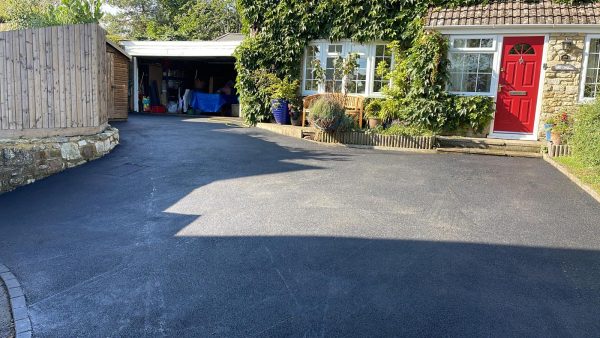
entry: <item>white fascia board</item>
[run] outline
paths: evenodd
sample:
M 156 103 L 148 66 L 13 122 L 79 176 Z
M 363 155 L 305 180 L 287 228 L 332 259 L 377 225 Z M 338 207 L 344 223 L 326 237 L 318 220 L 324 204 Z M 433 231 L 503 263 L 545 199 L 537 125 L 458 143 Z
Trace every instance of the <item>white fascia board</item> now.
M 142 56 L 151 57 L 231 57 L 241 41 L 122 41 L 122 46 L 129 55 L 138 57 Z
M 426 29 L 439 31 L 443 34 L 535 34 L 558 33 L 600 33 L 600 24 L 516 24 L 514 25 L 468 25 L 446 26 L 427 26 Z

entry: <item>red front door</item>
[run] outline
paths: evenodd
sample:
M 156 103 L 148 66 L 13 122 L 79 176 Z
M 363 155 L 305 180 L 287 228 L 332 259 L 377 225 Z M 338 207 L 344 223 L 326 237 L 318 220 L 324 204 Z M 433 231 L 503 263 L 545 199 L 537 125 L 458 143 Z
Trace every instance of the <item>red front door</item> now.
M 543 36 L 526 37 L 505 37 L 502 50 L 502 56 L 498 92 L 497 104 L 494 122 L 494 132 L 509 132 L 532 133 L 534 129 L 536 110 L 540 81 L 544 40 Z

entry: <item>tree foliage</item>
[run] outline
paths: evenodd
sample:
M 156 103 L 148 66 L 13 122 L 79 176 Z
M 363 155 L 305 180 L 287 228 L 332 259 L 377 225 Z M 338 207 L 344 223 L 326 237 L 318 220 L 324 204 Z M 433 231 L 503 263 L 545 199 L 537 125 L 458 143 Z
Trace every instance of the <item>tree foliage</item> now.
M 234 0 L 109 0 L 110 4 L 118 8 L 119 12 L 115 14 L 108 14 L 105 19 L 108 31 L 126 38 L 140 40 L 211 40 L 226 33 L 241 31 L 241 24 Z
M 0 20 L 5 22 L 13 29 L 40 27 L 69 24 L 95 23 L 99 22 L 103 15 L 101 10 L 102 0 L 97 0 L 3 0 L 0 6 Z

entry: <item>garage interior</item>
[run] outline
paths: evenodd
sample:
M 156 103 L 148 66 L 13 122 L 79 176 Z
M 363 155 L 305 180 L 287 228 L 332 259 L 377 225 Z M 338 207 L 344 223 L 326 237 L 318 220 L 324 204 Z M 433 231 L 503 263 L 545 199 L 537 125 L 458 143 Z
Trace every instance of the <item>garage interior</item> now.
M 233 86 L 236 76 L 234 57 L 210 57 L 208 58 L 138 58 L 139 88 L 138 101 L 144 112 L 198 115 L 216 115 L 231 116 L 238 113 L 232 111 L 232 105 L 237 104 L 236 100 L 225 100 L 225 104 L 218 109 L 207 109 L 212 105 L 194 105 L 192 101 L 195 92 L 214 95 L 235 96 L 235 90 Z M 215 107 L 219 104 L 211 106 Z
M 234 88 L 236 76 L 234 50 L 241 41 L 240 39 L 219 41 L 122 41 L 123 48 L 132 56 L 132 86 L 132 111 L 159 114 L 213 115 L 220 116 L 239 116 L 239 105 L 237 95 Z

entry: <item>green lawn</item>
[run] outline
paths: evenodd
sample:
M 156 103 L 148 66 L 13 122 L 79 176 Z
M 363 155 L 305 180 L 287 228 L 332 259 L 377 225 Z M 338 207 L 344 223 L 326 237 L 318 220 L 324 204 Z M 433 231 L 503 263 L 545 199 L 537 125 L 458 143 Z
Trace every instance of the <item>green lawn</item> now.
M 589 185 L 593 189 L 600 194 L 600 167 L 588 167 L 579 162 L 576 158 L 572 157 L 555 157 L 554 160 L 566 167 L 571 173 L 579 178 L 583 182 Z

